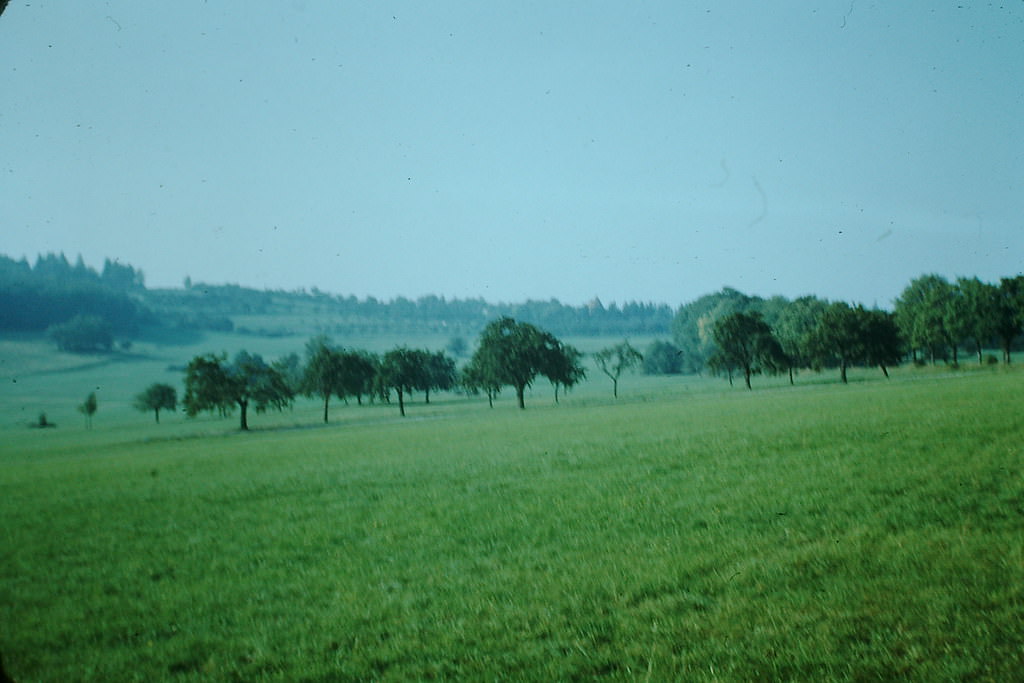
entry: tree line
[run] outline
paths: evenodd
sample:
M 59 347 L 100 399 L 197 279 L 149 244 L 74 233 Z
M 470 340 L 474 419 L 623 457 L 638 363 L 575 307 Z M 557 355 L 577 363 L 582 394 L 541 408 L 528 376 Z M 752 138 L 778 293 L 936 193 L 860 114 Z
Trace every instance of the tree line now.
M 0 331 L 25 332 L 43 332 L 56 325 L 66 324 L 77 317 L 102 321 L 101 326 L 112 335 L 130 336 L 146 325 L 154 323 L 154 318 L 137 297 L 144 289 L 144 274 L 128 265 L 107 259 L 101 272 L 86 266 L 80 257 L 72 265 L 64 255 L 47 254 L 39 257 L 33 266 L 26 259 L 15 260 L 0 254 Z
M 531 300 L 521 303 L 492 303 L 479 298 L 458 299 L 426 294 L 414 300 L 400 296 L 391 300 L 327 294 L 314 287 L 311 291 L 256 290 L 235 284 L 210 285 L 186 278 L 182 289 L 147 289 L 143 271 L 108 257 L 99 271 L 85 264 L 80 255 L 72 264 L 63 253 L 39 255 L 34 264 L 0 255 L 0 331 L 40 332 L 73 322 L 70 344 L 53 337 L 63 350 L 78 351 L 104 350 L 107 334 L 129 340 L 144 328 L 159 335 L 163 331 L 235 331 L 264 336 L 295 335 L 294 328 L 252 329 L 236 328 L 231 316 L 250 315 L 305 317 L 316 321 L 316 327 L 338 334 L 423 333 L 478 334 L 489 321 L 507 316 L 546 328 L 557 334 L 594 335 L 667 334 L 674 312 L 669 305 L 640 302 L 604 305 L 598 298 L 578 307 L 554 300 Z M 77 329 L 84 318 L 92 329 L 102 328 L 106 334 L 91 338 Z M 87 339 L 79 345 L 74 339 Z
M 996 344 L 1003 350 L 1003 362 L 1010 363 L 1010 352 L 1024 331 L 1024 276 L 1002 279 L 998 285 L 984 283 L 976 278 L 959 278 L 954 284 L 934 274 L 912 280 L 897 300 L 894 312 L 812 297 L 759 299 L 728 288 L 681 308 L 676 318 L 676 344 L 658 340 L 649 345 L 646 357 L 625 340 L 593 354 L 594 365 L 611 380 L 615 398 L 622 372 L 640 366 L 648 373 L 677 373 L 702 353 L 700 369 L 729 377 L 742 376 L 748 390 L 753 375 L 788 373 L 791 384 L 798 368 L 838 368 L 843 384 L 850 366 L 877 366 L 888 378 L 888 369 L 910 359 L 919 363 L 941 359 L 957 364 L 959 348 L 968 344 L 981 362 L 986 362 L 982 350 Z M 471 359 L 460 369 L 446 353 L 400 346 L 382 355 L 335 345 L 327 335 L 315 335 L 306 345 L 304 360 L 294 353 L 272 363 L 242 350 L 230 362 L 226 355 L 206 354 L 193 358 L 185 370 L 185 411 L 190 417 L 209 410 L 226 415 L 240 408 L 240 427 L 248 430 L 248 409 L 285 408 L 299 394 L 322 401 L 324 423 L 328 422 L 331 398 L 391 402 L 393 394 L 404 417 L 406 396 L 419 390 L 428 404 L 431 391 L 462 390 L 473 394 L 486 393 L 490 406 L 505 386 L 514 389 L 519 408 L 525 408 L 525 392 L 541 375 L 554 386 L 556 402 L 560 391 L 570 389 L 586 378 L 582 352 L 542 328 L 506 316 L 486 324 Z M 137 397 L 136 408 L 155 412 L 176 407 L 174 388 L 165 385 L 154 385 Z
M 428 405 L 431 392 L 460 388 L 471 394 L 486 393 L 493 408 L 493 399 L 505 386 L 514 389 L 519 408 L 525 409 L 525 392 L 540 375 L 548 379 L 557 390 L 570 388 L 586 378 L 581 352 L 539 327 L 504 316 L 488 324 L 480 336 L 478 348 L 462 370 L 443 352 L 399 346 L 381 355 L 335 345 L 327 335 L 316 335 L 306 343 L 304 360 L 294 353 L 269 364 L 259 355 L 242 350 L 229 360 L 226 354 L 204 354 L 193 358 L 184 370 L 185 393 L 182 401 L 186 414 L 192 417 L 207 411 L 228 415 L 239 409 L 241 430 L 247 430 L 250 407 L 259 413 L 272 408 L 279 410 L 291 405 L 296 396 L 302 395 L 322 401 L 324 423 L 329 421 L 331 398 L 390 402 L 394 396 L 401 416 L 406 416 L 406 398 L 413 392 L 422 392 Z M 136 408 L 153 412 L 158 422 L 160 409 L 175 409 L 177 402 L 173 387 L 156 383 L 136 397 Z
M 831 302 L 808 295 L 791 301 L 780 296 L 762 300 L 728 288 L 681 307 L 672 325 L 680 363 L 685 371 L 697 373 L 707 371 L 728 376 L 742 375 L 749 389 L 751 376 L 760 373 L 789 373 L 791 381 L 795 369 L 839 368 L 841 381 L 847 382 L 847 369 L 852 366 L 877 366 L 888 376 L 887 369 L 908 360 L 918 363 L 943 361 L 958 365 L 960 350 L 968 347 L 983 363 L 983 349 L 1001 348 L 1003 363 L 1010 363 L 1010 354 L 1024 331 L 1024 276 L 1001 279 L 998 284 L 983 282 L 977 278 L 958 278 L 954 283 L 932 273 L 912 280 L 897 299 L 892 312 L 841 302 Z

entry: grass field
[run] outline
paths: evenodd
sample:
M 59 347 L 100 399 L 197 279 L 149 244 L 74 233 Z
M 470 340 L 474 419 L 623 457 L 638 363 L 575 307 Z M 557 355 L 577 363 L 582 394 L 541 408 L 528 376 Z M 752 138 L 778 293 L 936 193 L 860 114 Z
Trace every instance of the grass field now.
M 484 400 L 450 396 L 411 406 L 406 421 L 391 406 L 337 407 L 330 426 L 317 425 L 317 404 L 302 402 L 291 412 L 252 417 L 253 433 L 235 433 L 232 420 L 167 416 L 160 425 L 130 409 L 131 393 L 169 377 L 167 350 L 139 348 L 137 358 L 100 365 L 60 358 L 51 372 L 29 347 L 5 347 L 15 371 L 0 396 L 0 540 L 0 653 L 17 681 L 225 680 L 230 681 L 496 680 L 1021 680 L 1024 669 L 1024 372 L 985 369 L 961 373 L 901 370 L 888 382 L 866 371 L 845 387 L 828 376 L 806 375 L 797 387 L 761 377 L 752 393 L 711 379 L 625 377 L 617 403 L 600 375 L 556 404 L 539 384 L 521 413 L 508 395 L 491 411 Z M 72 409 L 96 383 L 101 386 L 95 428 L 88 432 Z M 50 404 L 59 428 L 33 431 L 23 425 Z

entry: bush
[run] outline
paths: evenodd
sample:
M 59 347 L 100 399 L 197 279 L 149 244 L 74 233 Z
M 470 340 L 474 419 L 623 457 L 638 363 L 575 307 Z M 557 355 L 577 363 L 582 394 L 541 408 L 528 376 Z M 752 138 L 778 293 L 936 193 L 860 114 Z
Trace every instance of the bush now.
M 648 375 L 669 374 L 678 374 L 682 373 L 683 358 L 679 348 L 669 342 L 661 341 L 655 341 L 648 348 L 644 355 L 643 366 L 643 372 Z
M 65 323 L 53 325 L 46 332 L 56 343 L 59 350 L 80 353 L 85 352 L 108 351 L 112 349 L 114 342 L 111 325 L 104 319 L 97 316 L 79 314 Z

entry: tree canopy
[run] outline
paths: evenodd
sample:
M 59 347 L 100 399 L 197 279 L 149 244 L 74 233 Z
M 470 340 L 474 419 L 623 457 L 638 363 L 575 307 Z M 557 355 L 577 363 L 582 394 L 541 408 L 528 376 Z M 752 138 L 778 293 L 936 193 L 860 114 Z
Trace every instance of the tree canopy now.
M 280 372 L 263 360 L 261 356 L 242 350 L 228 363 L 225 355 L 208 354 L 194 357 L 185 370 L 186 393 L 183 401 L 187 415 L 194 417 L 201 411 L 217 410 L 225 414 L 231 412 L 236 404 L 240 410 L 240 429 L 248 430 L 248 409 L 251 404 L 260 413 L 271 407 L 280 410 L 291 403 L 294 394 Z
M 623 370 L 639 366 L 643 361 L 643 355 L 625 340 L 613 346 L 605 348 L 594 354 L 594 360 L 600 370 L 613 381 L 613 396 L 617 398 L 618 383 Z
M 656 340 L 649 345 L 643 355 L 642 371 L 648 375 L 666 375 L 681 374 L 683 365 L 682 351 L 672 343 L 662 340 Z
M 175 410 L 177 406 L 177 392 L 174 387 L 163 383 L 154 383 L 145 390 L 137 395 L 135 399 L 135 408 L 141 412 L 154 411 L 155 422 L 159 423 L 160 410 Z
M 304 395 L 321 399 L 323 403 L 323 420 L 326 424 L 329 419 L 329 402 L 332 395 L 344 396 L 345 390 L 341 351 L 334 347 L 327 335 L 319 335 L 309 340 L 306 346 L 306 359 L 300 386 Z
M 751 375 L 767 371 L 775 372 L 786 366 L 787 362 L 781 348 L 771 329 L 759 312 L 744 313 L 738 312 L 726 316 L 713 324 L 713 335 L 716 347 L 712 360 L 715 366 L 730 372 L 740 369 L 743 373 L 746 387 L 751 390 Z
M 387 390 L 394 389 L 398 397 L 400 415 L 405 417 L 405 395 L 421 387 L 423 383 L 423 377 L 422 352 L 404 347 L 399 347 L 385 353 L 382 358 L 380 368 L 380 377 L 381 385 Z
M 488 324 L 481 334 L 479 344 L 471 362 L 473 380 L 479 386 L 512 386 L 515 390 L 519 409 L 525 409 L 525 389 L 530 386 L 538 375 L 546 376 L 552 383 L 570 386 L 569 381 L 583 377 L 583 370 L 579 363 L 578 351 L 564 345 L 553 335 L 529 323 L 519 322 L 509 317 L 503 317 Z

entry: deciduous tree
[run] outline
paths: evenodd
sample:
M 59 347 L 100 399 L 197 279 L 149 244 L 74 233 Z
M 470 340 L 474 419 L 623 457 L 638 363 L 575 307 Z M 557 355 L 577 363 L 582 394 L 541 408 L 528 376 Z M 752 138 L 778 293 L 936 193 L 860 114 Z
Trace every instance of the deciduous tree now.
M 472 357 L 470 361 L 462 370 L 460 376 L 460 382 L 467 392 L 474 394 L 483 391 L 488 397 L 489 406 L 493 408 L 493 400 L 500 392 L 503 385 L 499 378 L 499 372 L 497 368 L 486 367 L 485 365 L 490 359 L 484 355 L 478 353 Z
M 594 354 L 594 359 L 599 369 L 613 381 L 613 396 L 617 399 L 617 388 L 621 373 L 627 369 L 639 366 L 643 361 L 643 355 L 628 343 L 628 339 L 613 346 L 605 348 Z
M 656 340 L 649 345 L 644 353 L 644 359 L 642 364 L 643 372 L 649 375 L 659 375 L 678 374 L 682 372 L 683 359 L 681 350 L 672 343 L 661 340 Z
M 173 386 L 162 383 L 154 383 L 135 397 L 135 408 L 141 412 L 154 412 L 155 422 L 159 423 L 160 410 L 167 410 L 174 411 L 177 406 L 177 392 Z
M 240 429 L 249 430 L 247 418 L 249 405 L 253 405 L 258 413 L 264 412 L 269 406 L 281 410 L 290 403 L 294 395 L 281 374 L 257 354 L 251 354 L 243 350 L 237 354 L 231 363 L 226 362 L 226 357 L 210 354 L 194 357 L 185 370 L 186 393 L 183 402 L 187 413 L 191 418 L 203 411 L 217 409 L 227 413 L 236 405 L 240 408 Z
M 1011 278 L 1002 278 L 999 285 L 996 329 L 1000 339 L 1004 363 L 1009 364 L 1011 360 L 1011 352 L 1014 340 L 1024 331 L 1024 276 L 1018 276 Z
M 555 402 L 558 403 L 560 388 L 570 389 L 586 378 L 586 370 L 582 364 L 583 354 L 573 346 L 559 342 L 548 353 L 547 365 L 542 373 L 548 378 L 555 390 Z
M 344 379 L 342 365 L 341 352 L 333 346 L 327 335 L 319 335 L 309 340 L 306 345 L 306 359 L 303 371 L 301 387 L 304 395 L 322 400 L 323 404 L 323 423 L 329 423 L 329 403 L 332 395 L 344 393 L 343 383 Z
M 712 356 L 711 362 L 718 367 L 739 369 L 743 371 L 746 388 L 751 389 L 751 375 L 766 371 L 775 372 L 786 365 L 782 350 L 771 329 L 758 312 L 743 313 L 737 312 L 720 319 L 714 324 L 713 333 L 716 349 Z
M 814 364 L 813 353 L 811 346 L 811 335 L 817 324 L 818 319 L 827 306 L 827 302 L 812 296 L 805 296 L 792 301 L 780 311 L 774 329 L 775 335 L 787 360 L 787 369 L 791 385 L 795 383 L 794 369 L 810 367 Z
M 556 354 L 562 353 L 562 343 L 551 334 L 528 323 L 521 323 L 509 317 L 503 317 L 488 324 L 481 334 L 480 341 L 471 364 L 475 366 L 475 372 L 483 373 L 481 380 L 485 385 L 512 386 L 515 390 L 519 409 L 525 409 L 525 389 L 530 386 L 538 374 L 554 373 L 552 368 L 557 367 Z
M 982 281 L 976 277 L 970 278 L 959 278 L 956 285 L 963 302 L 967 319 L 966 338 L 972 345 L 977 356 L 979 364 L 983 363 L 983 349 L 985 344 L 990 342 L 998 336 L 999 302 L 999 287 Z
M 919 351 L 927 355 L 933 364 L 937 356 L 945 354 L 946 349 L 955 343 L 947 325 L 948 304 L 953 292 L 952 285 L 944 278 L 933 273 L 916 278 L 905 288 L 896 302 L 895 308 L 896 322 L 903 337 L 907 342 L 916 360 Z
M 421 352 L 405 347 L 398 347 L 384 354 L 379 369 L 381 384 L 385 389 L 392 389 L 396 391 L 399 403 L 400 415 L 405 417 L 404 396 L 423 385 L 422 375 L 424 370 L 422 361 Z
M 98 401 L 95 391 L 89 393 L 84 402 L 78 406 L 78 410 L 86 417 L 86 423 L 87 429 L 92 429 L 92 419 L 98 408 Z
M 343 349 L 340 353 L 341 375 L 341 385 L 344 398 L 354 396 L 361 406 L 363 395 L 373 396 L 374 383 L 377 376 L 380 360 L 376 355 L 367 351 Z
M 435 352 L 421 351 L 419 361 L 422 365 L 421 382 L 419 387 L 425 394 L 425 402 L 429 404 L 430 391 L 450 391 L 455 385 L 457 381 L 456 366 L 454 360 L 448 357 L 442 352 Z

